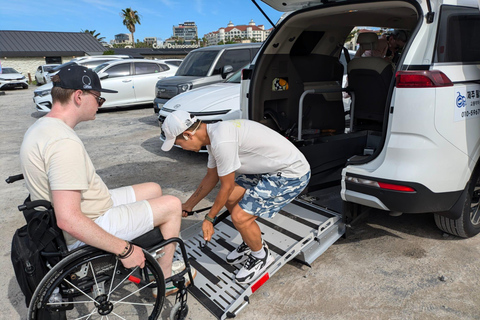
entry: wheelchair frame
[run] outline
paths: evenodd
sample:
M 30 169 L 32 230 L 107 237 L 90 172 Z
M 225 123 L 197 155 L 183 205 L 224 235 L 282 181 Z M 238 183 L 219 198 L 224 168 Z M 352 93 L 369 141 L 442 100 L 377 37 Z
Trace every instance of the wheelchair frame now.
M 57 252 L 40 253 L 45 256 L 58 256 L 62 259 L 53 266 L 48 265 L 50 270 L 38 285 L 33 295 L 29 306 L 27 319 L 67 319 L 67 313 L 75 309 L 79 312 L 85 312 L 88 319 L 94 319 L 97 314 L 100 319 L 110 314 L 123 318 L 115 312 L 127 312 L 130 318 L 135 315 L 142 319 L 158 319 L 161 313 L 165 299 L 165 283 L 171 282 L 179 289 L 176 295 L 175 303 L 170 314 L 170 319 L 180 320 L 185 318 L 188 312 L 187 299 L 187 289 L 184 276 L 187 272 L 191 280 L 189 286 L 193 286 L 193 279 L 187 254 L 183 240 L 179 238 L 164 239 L 158 227 L 154 229 L 130 242 L 143 249 L 146 260 L 145 268 L 141 269 L 137 267 L 130 269 L 126 269 L 115 254 L 111 253 L 86 245 L 66 253 L 62 249 Z M 177 274 L 165 279 L 162 271 L 156 259 L 163 255 L 162 248 L 171 243 L 176 243 L 180 249 L 186 268 Z M 17 208 L 21 211 L 29 210 L 51 204 L 46 200 L 30 201 L 28 197 L 26 202 Z M 23 175 L 17 175 L 6 179 L 7 184 L 23 179 Z M 153 295 L 152 289 L 157 287 L 157 296 Z M 115 297 L 119 294 L 124 294 L 124 297 Z M 80 296 L 82 300 L 73 301 Z M 145 316 L 146 312 L 151 314 Z M 83 319 L 81 315 L 76 316 Z M 52 209 L 51 214 L 55 215 Z

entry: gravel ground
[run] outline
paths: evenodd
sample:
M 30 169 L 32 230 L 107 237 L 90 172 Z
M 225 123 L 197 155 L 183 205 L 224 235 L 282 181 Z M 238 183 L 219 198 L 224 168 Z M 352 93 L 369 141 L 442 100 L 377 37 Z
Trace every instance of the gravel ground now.
M 250 304 L 238 315 L 237 319 L 401 319 L 480 319 L 480 236 L 469 239 L 461 239 L 444 234 L 436 228 L 432 214 L 391 216 L 381 212 L 372 212 L 367 219 L 351 231 L 348 238 L 339 240 L 312 264 L 311 268 L 295 262 L 288 263 L 254 294 L 250 297 Z M 206 171 L 206 155 L 175 149 L 167 153 L 160 151 L 159 129 L 151 108 L 137 108 L 128 110 L 100 112 L 95 121 L 79 124 L 76 130 L 83 141 L 99 174 L 110 188 L 150 181 L 158 182 L 163 188 L 165 194 L 172 194 L 184 201 L 195 189 Z M 23 216 L 15 208 L 25 199 L 27 193 L 23 183 L 18 182 L 0 189 L 1 206 L 0 217 L 2 227 L 0 247 L 1 252 L 0 269 L 2 273 L 0 284 L 3 289 L 0 298 L 0 319 L 23 319 L 27 316 L 24 298 L 15 279 L 10 260 L 11 238 L 15 230 L 24 224 Z M 18 153 L 25 130 L 43 115 L 35 111 L 32 101 L 34 86 L 27 90 L 9 90 L 0 96 L 1 178 L 20 173 Z M 188 319 L 215 319 L 195 298 L 190 297 Z M 201 215 L 183 219 L 182 229 L 200 221 Z M 162 317 L 166 319 L 174 299 L 168 297 Z M 199 204 L 198 209 L 210 205 L 214 199 L 214 193 Z

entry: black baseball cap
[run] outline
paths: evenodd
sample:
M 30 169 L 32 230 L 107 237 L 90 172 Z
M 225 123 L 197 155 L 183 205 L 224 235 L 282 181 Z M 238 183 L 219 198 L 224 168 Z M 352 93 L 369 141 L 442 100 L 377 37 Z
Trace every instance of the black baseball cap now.
M 84 90 L 92 90 L 100 92 L 113 93 L 117 93 L 118 91 L 107 89 L 103 89 L 99 78 L 97 74 L 92 70 L 83 66 L 77 65 L 71 65 L 63 68 L 58 72 L 59 82 L 52 81 L 54 87 L 60 87 L 65 89 Z

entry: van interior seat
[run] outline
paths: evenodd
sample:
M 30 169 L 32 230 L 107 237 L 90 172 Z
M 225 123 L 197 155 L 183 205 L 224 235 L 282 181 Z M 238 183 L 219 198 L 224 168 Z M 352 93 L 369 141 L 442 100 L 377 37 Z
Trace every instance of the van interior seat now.
M 355 54 L 355 58 L 361 57 L 363 53 L 367 50 L 371 50 L 372 51 L 376 49 L 378 44 L 378 37 L 376 33 L 372 32 L 363 32 L 358 35 L 357 40 L 357 44 L 359 44 L 359 48 Z
M 348 88 L 353 92 L 355 96 L 353 108 L 353 114 L 350 115 L 353 122 L 353 128 L 355 131 L 362 130 L 372 130 L 381 131 L 382 129 L 388 91 L 393 77 L 394 67 L 390 62 L 378 57 L 364 57 L 360 58 L 355 58 L 350 61 L 347 66 L 348 80 Z
M 343 107 L 343 103 L 341 90 L 344 68 L 337 57 L 333 56 L 318 54 L 291 56 L 291 61 L 303 84 L 303 91 L 314 89 L 329 89 L 336 88 L 339 92 L 319 94 L 309 94 L 304 98 L 302 132 L 305 131 L 315 135 L 330 134 L 340 134 L 345 132 L 345 113 Z

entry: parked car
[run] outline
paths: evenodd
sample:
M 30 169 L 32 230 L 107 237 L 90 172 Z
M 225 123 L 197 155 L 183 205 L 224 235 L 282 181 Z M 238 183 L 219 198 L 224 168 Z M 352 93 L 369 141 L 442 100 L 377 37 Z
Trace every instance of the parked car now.
M 295 11 L 283 19 L 265 42 L 248 70 L 244 70 L 240 100 L 244 118 L 261 122 L 286 136 L 304 153 L 312 168 L 311 182 L 306 190 L 312 211 L 332 207 L 348 223 L 372 207 L 394 215 L 405 213 L 434 213 L 436 225 L 443 231 L 461 237 L 472 237 L 480 232 L 479 186 L 480 182 L 480 59 L 479 32 L 473 32 L 480 24 L 479 2 L 475 0 L 455 1 L 391 1 L 317 0 L 308 2 L 294 1 L 262 0 L 279 11 Z M 351 119 L 347 133 L 341 93 L 340 45 L 356 27 L 367 26 L 376 30 L 389 30 L 388 41 L 401 48 L 398 61 L 371 56 L 352 59 L 347 65 L 348 91 L 355 96 L 350 111 Z
M 174 97 L 165 103 L 159 112 L 158 118 L 160 127 L 167 116 L 172 112 L 178 110 L 184 110 L 194 115 L 199 119 L 206 123 L 211 123 L 215 122 L 241 118 L 241 113 L 239 100 L 240 90 L 241 70 L 239 70 L 224 81 L 195 89 L 181 94 Z M 164 142 L 165 138 L 162 132 L 160 139 Z
M 101 93 L 106 100 L 101 108 L 128 106 L 151 103 L 155 95 L 155 84 L 158 80 L 175 74 L 177 68 L 153 60 L 137 59 L 117 59 L 99 65 L 94 70 L 98 75 L 101 81 L 102 86 L 114 90 L 118 91 L 118 93 Z M 40 87 L 34 91 L 34 100 L 37 110 L 43 112 L 49 112 L 52 104 L 51 91 L 53 84 L 49 83 Z
M 50 81 L 50 77 L 47 78 L 47 76 L 48 72 L 52 70 L 55 67 L 60 65 L 58 64 L 45 64 L 47 65 L 42 65 L 38 67 L 35 74 L 35 78 L 37 83 L 37 85 L 45 84 Z
M 166 64 L 174 66 L 179 67 L 180 65 L 183 61 L 183 59 L 155 59 L 157 62 L 161 62 Z
M 179 94 L 190 90 L 196 88 L 211 84 L 220 82 L 233 72 L 237 71 L 251 61 L 260 47 L 261 43 L 253 43 L 249 44 L 240 44 L 211 46 L 192 50 L 183 61 L 174 77 L 158 81 L 156 85 L 156 96 L 154 102 L 154 112 L 158 113 L 159 109 L 170 99 Z
M 28 82 L 25 76 L 20 73 L 13 68 L 7 67 L 2 67 L 2 72 L 0 75 L 0 89 L 9 89 L 18 87 L 22 87 L 23 89 L 27 89 L 28 87 Z
M 51 77 L 56 74 L 57 74 L 60 69 L 64 67 L 69 65 L 76 64 L 84 66 L 92 69 L 99 65 L 109 61 L 123 59 L 129 59 L 132 57 L 125 55 L 100 55 L 98 56 L 91 56 L 81 57 L 75 58 L 67 62 L 57 66 L 51 69 L 45 76 L 47 83 L 51 81 Z

